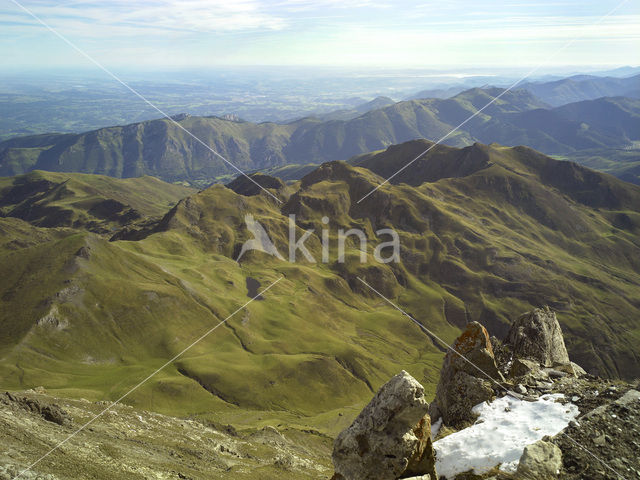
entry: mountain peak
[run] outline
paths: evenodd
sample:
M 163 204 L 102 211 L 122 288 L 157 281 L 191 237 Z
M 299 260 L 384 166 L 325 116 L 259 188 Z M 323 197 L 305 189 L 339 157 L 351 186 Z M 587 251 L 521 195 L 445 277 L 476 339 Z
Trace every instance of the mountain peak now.
M 264 188 L 265 189 L 282 190 L 285 186 L 284 182 L 281 179 L 268 175 L 260 173 L 253 173 L 249 175 L 239 175 L 232 181 L 225 185 L 226 187 L 243 196 L 254 196 L 260 194 Z
M 467 176 L 487 166 L 488 164 L 487 146 L 476 143 L 471 146 L 460 149 L 422 139 L 410 141 L 399 145 L 393 145 L 381 152 L 369 157 L 365 157 L 356 164 L 366 168 L 385 178 L 391 178 L 390 183 L 405 183 L 416 186 L 426 182 L 434 182 L 443 178 Z

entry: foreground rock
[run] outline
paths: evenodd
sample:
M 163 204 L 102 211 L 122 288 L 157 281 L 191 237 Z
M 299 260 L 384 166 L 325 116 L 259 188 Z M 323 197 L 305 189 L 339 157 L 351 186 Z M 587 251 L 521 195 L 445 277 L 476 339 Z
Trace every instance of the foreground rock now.
M 435 471 L 435 458 L 430 433 L 431 425 L 430 418 L 427 413 L 429 406 L 425 399 L 423 386 L 404 370 L 382 387 L 349 427 L 339 434 L 335 441 L 332 459 L 335 467 L 334 480 L 390 480 L 428 474 L 433 480 L 437 478 Z
M 494 393 L 492 378 L 496 381 L 504 380 L 497 368 L 491 343 L 487 330 L 477 322 L 471 322 L 452 346 L 453 351 L 449 350 L 445 357 L 438 384 L 435 399 L 430 408 L 429 414 L 434 422 L 441 417 L 445 425 L 459 428 L 476 419 L 471 410 L 474 406 L 493 397 Z
M 509 346 L 514 357 L 533 360 L 545 367 L 552 367 L 559 364 L 565 365 L 570 363 L 561 328 L 555 314 L 547 306 L 524 314 L 517 319 L 512 325 L 504 343 Z
M 544 440 L 541 440 L 526 447 L 525 448 L 517 469 L 517 477 L 523 480 L 553 479 L 557 478 L 562 468 L 562 452 L 555 444 Z

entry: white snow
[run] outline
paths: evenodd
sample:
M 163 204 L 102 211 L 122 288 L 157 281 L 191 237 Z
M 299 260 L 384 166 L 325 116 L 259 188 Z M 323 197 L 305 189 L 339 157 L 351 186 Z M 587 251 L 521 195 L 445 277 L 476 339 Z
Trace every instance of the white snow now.
M 570 403 L 561 404 L 557 400 L 564 397 L 560 393 L 541 396 L 537 401 L 530 402 L 506 396 L 489 403 L 482 403 L 473 408 L 474 413 L 479 414 L 477 422 L 472 426 L 434 442 L 436 453 L 436 471 L 450 480 L 460 473 L 472 470 L 477 474 L 484 474 L 499 464 L 502 471 L 515 472 L 525 446 L 535 442 L 547 435 L 555 435 L 565 428 L 579 413 L 578 407 Z

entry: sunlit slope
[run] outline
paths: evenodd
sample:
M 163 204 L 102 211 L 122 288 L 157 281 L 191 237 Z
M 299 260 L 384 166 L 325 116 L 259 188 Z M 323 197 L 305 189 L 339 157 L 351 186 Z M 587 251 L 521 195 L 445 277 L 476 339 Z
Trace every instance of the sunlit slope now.
M 428 143 L 411 142 L 364 158 L 359 168 L 340 162 L 326 163 L 293 185 L 272 190 L 282 204 L 263 193 L 246 197 L 218 184 L 182 200 L 159 221 L 125 240 L 111 241 L 91 233 L 36 228 L 22 222 L 19 229 L 2 229 L 3 260 L 0 284 L 2 322 L 13 327 L 3 331 L 0 380 L 5 389 L 42 385 L 59 394 L 97 398 L 116 398 L 240 307 L 238 313 L 133 394 L 128 401 L 145 407 L 180 414 L 218 414 L 235 421 L 253 421 L 273 415 L 290 420 L 301 414 L 331 430 L 340 423 L 335 410 L 361 404 L 391 375 L 403 367 L 433 391 L 442 357 L 441 347 L 357 279 L 362 278 L 446 340 L 452 341 L 467 321 L 478 320 L 500 337 L 514 315 L 546 303 L 558 312 L 571 357 L 591 371 L 611 376 L 639 376 L 640 188 L 567 162 L 558 162 L 529 149 L 479 145 L 462 149 L 443 147 L 417 162 L 410 184 L 386 184 L 364 200 L 356 202 L 383 181 L 383 167 L 395 168 Z M 288 258 L 289 214 L 296 214 L 296 239 L 307 229 L 315 229 L 306 246 L 317 262 L 308 262 L 299 252 L 296 264 L 258 252 L 246 252 L 239 265 L 235 260 L 244 241 L 252 237 L 244 226 L 247 213 L 262 224 L 283 257 Z M 370 256 L 377 243 L 389 240 L 375 233 L 385 227 L 399 232 L 401 263 L 379 264 Z M 344 263 L 337 262 L 337 230 L 358 227 L 368 234 L 368 263 L 361 264 L 355 238 L 350 237 Z M 261 282 L 263 288 L 282 278 L 262 299 L 249 302 L 246 280 L 250 277 Z M 329 263 L 322 263 L 321 229 L 329 230 Z M 58 253 L 55 266 L 40 262 L 54 251 Z
M 422 378 L 435 379 L 441 359 L 440 352 L 419 330 L 392 312 L 376 312 L 329 269 L 274 261 L 259 254 L 251 255 L 242 267 L 227 257 L 225 235 L 234 233 L 227 226 L 234 217 L 240 225 L 244 212 L 260 212 L 259 219 L 281 215 L 261 197 L 246 199 L 219 185 L 192 198 L 189 203 L 208 207 L 197 225 L 186 224 L 186 230 L 177 224 L 183 213 L 178 211 L 174 217 L 175 227 L 139 242 L 110 242 L 87 233 L 82 237 L 84 244 L 73 238 L 66 239 L 64 251 L 60 245 L 47 243 L 43 248 L 54 248 L 61 253 L 60 263 L 71 262 L 78 268 L 59 282 L 58 288 L 69 293 L 57 294 L 56 288 L 32 292 L 34 305 L 43 301 L 48 307 L 21 317 L 20 325 L 28 327 L 4 339 L 2 386 L 41 385 L 60 393 L 98 398 L 117 396 L 249 300 L 245 283 L 247 275 L 260 280 L 264 286 L 281 277 L 285 277 L 260 300 L 251 303 L 132 397 L 133 403 L 183 414 L 245 409 L 290 411 L 310 415 L 363 401 L 398 368 L 407 368 Z M 452 338 L 456 331 L 441 320 L 440 330 Z M 34 255 L 29 248 L 10 254 L 19 259 Z M 12 303 L 1 311 L 11 318 Z M 84 246 L 83 257 L 75 253 Z
M 162 216 L 167 210 L 181 199 L 195 192 L 196 190 L 179 185 L 172 185 L 150 176 L 118 180 L 105 176 L 74 173 L 62 173 L 35 171 L 28 174 L 14 177 L 0 177 L 0 217 L 11 217 L 23 219 L 36 226 L 49 227 L 70 227 L 87 229 L 99 233 L 104 233 L 120 228 L 125 225 L 138 223 L 152 217 Z
M 555 156 L 555 158 L 572 161 L 593 169 L 608 173 L 628 182 L 640 185 L 640 149 L 636 148 L 634 149 L 598 149 L 581 151 L 570 155 L 562 156 Z

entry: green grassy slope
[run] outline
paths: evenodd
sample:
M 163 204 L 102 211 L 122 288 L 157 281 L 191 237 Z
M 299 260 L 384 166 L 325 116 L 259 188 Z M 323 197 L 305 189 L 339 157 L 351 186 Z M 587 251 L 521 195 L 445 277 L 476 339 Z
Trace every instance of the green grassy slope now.
M 257 279 L 265 287 L 282 278 L 263 298 L 246 306 L 166 369 L 131 395 L 128 403 L 177 415 L 200 415 L 240 424 L 259 424 L 277 419 L 292 425 L 311 426 L 333 434 L 345 425 L 338 413 L 359 408 L 389 376 L 405 368 L 433 394 L 443 354 L 440 346 L 356 279 L 365 279 L 447 341 L 452 341 L 468 320 L 482 321 L 494 334 L 503 335 L 511 318 L 533 307 L 548 304 L 558 311 L 571 356 L 591 371 L 614 376 L 637 377 L 640 372 L 638 296 L 640 285 L 640 188 L 566 162 L 558 162 L 529 149 L 479 145 L 462 150 L 444 147 L 416 170 L 430 182 L 387 184 L 361 203 L 355 202 L 384 179 L 369 169 L 340 162 L 327 163 L 279 193 L 286 200 L 281 206 L 264 193 L 246 197 L 218 184 L 178 202 L 156 226 L 133 241 L 112 241 L 86 231 L 36 228 L 16 219 L 2 219 L 20 228 L 0 228 L 0 322 L 11 327 L 3 330 L 0 354 L 0 384 L 7 389 L 43 385 L 56 395 L 116 398 L 248 301 L 247 277 Z M 306 245 L 318 261 L 321 257 L 320 231 L 327 227 L 332 244 L 329 263 L 286 262 L 259 252 L 248 252 L 239 264 L 234 260 L 242 243 L 250 237 L 243 220 L 248 213 L 262 224 L 283 256 L 287 253 L 288 214 L 297 214 L 298 239 L 307 227 L 316 231 Z M 401 236 L 401 264 L 359 263 L 357 245 L 349 241 L 345 263 L 336 262 L 337 228 L 359 227 L 367 233 L 369 255 L 379 241 L 376 230 L 393 226 Z M 379 157 L 388 154 L 391 163 L 426 145 L 412 142 L 368 157 L 373 171 L 385 163 Z M 444 161 L 460 166 L 459 174 Z M 322 223 L 323 214 L 330 218 L 328 227 Z
M 554 158 L 575 162 L 590 168 L 608 173 L 628 182 L 640 185 L 640 151 L 637 147 L 628 149 L 600 149 L 586 150 L 561 156 L 554 156 Z
M 36 226 L 51 227 L 82 227 L 98 233 L 104 233 L 120 228 L 124 225 L 145 221 L 148 217 L 161 216 L 180 199 L 196 191 L 185 186 L 169 184 L 150 176 L 120 180 L 98 175 L 34 171 L 25 175 L 14 177 L 0 177 L 0 216 L 20 218 Z

